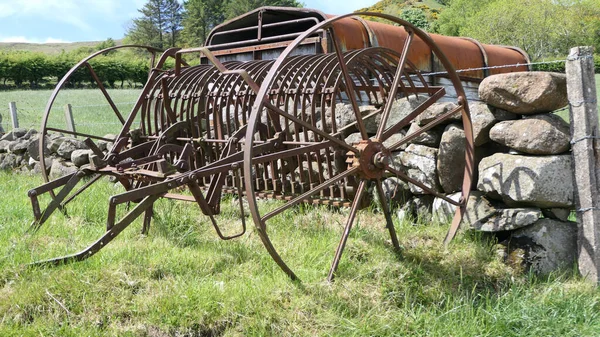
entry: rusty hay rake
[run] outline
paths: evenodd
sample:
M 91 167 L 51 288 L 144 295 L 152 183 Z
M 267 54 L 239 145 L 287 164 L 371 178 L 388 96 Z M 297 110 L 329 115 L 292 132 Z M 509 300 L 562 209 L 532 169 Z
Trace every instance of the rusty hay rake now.
M 245 216 L 248 212 L 267 251 L 280 268 L 294 280 L 297 276 L 281 257 L 269 236 L 270 220 L 302 203 L 351 208 L 327 278 L 333 279 L 358 210 L 369 202 L 368 188 L 371 184 L 380 200 L 386 200 L 381 181 L 393 176 L 458 206 L 446 240 L 451 240 L 459 225 L 470 189 L 473 169 L 473 139 L 467 101 L 461 82 L 452 65 L 429 35 L 401 19 L 377 13 L 356 13 L 327 19 L 314 25 L 289 42 L 277 58 L 272 60 L 221 61 L 211 47 L 166 50 L 160 57 L 157 50 L 145 47 L 152 53 L 152 67 L 142 92 L 129 115 L 123 115 L 114 103 L 88 61 L 107 51 L 94 54 L 79 63 L 60 81 L 51 98 L 45 113 L 40 140 L 41 166 L 46 183 L 29 192 L 35 218 L 33 229 L 41 227 L 55 210 L 65 207 L 78 195 L 103 176 L 113 176 L 127 191 L 110 197 L 106 231 L 99 239 L 80 252 L 34 263 L 53 265 L 85 260 L 103 248 L 140 216 L 144 217 L 143 232 L 148 230 L 153 212 L 153 204 L 160 198 L 194 202 L 208 218 L 221 239 L 227 240 L 242 236 L 246 230 Z M 464 166 L 458 167 L 464 177 L 459 202 L 449 198 L 445 194 L 410 177 L 393 159 L 402 146 L 455 115 L 460 115 L 466 136 Z M 105 139 L 99 134 L 79 132 L 49 126 L 54 99 L 71 75 L 81 68 L 87 68 L 110 105 L 122 127 L 116 139 Z M 388 19 L 404 32 L 395 49 L 377 46 L 348 50 L 339 32 L 339 24 L 366 15 Z M 50 181 L 43 158 L 49 137 L 56 133 L 83 138 L 91 151 L 89 163 L 75 172 Z M 447 86 L 437 85 L 434 77 L 423 73 L 411 58 L 415 49 L 427 47 L 447 74 L 443 75 L 456 93 L 456 108 L 441 115 L 408 136 L 401 132 L 433 104 L 445 98 Z M 240 203 L 241 231 L 228 235 L 219 226 L 220 203 L 224 193 L 237 195 Z M 317 33 L 326 36 L 330 52 L 304 55 L 296 51 Z M 388 203 L 381 201 L 383 217 L 394 250 L 400 249 Z M 264 213 L 259 205 L 264 197 L 282 201 L 274 210 Z M 399 100 L 417 101 L 399 118 L 393 106 Z M 40 208 L 38 197 L 47 193 L 53 197 L 45 209 Z M 190 66 L 184 60 L 191 55 L 198 55 L 203 61 L 200 65 Z M 117 207 L 129 203 L 133 205 L 124 216 L 117 218 Z M 100 140 L 115 143 L 108 151 L 102 151 L 95 143 Z M 360 133 L 360 140 L 353 143 L 345 141 L 350 133 Z M 168 59 L 175 63 L 173 69 L 164 69 Z M 180 193 L 184 187 L 190 193 Z

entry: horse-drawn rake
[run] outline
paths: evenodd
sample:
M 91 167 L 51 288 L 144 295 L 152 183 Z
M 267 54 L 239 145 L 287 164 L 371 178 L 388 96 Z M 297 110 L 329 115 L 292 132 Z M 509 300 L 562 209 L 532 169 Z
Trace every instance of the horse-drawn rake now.
M 160 197 L 194 202 L 209 219 L 221 239 L 227 240 L 242 236 L 246 230 L 245 217 L 249 212 L 264 246 L 279 267 L 294 280 L 296 275 L 281 258 L 269 236 L 270 220 L 301 203 L 319 204 L 351 208 L 329 272 L 330 281 L 334 276 L 358 210 L 370 199 L 369 189 L 382 201 L 386 200 L 381 181 L 391 176 L 417 186 L 426 194 L 431 194 L 458 206 L 446 240 L 452 240 L 459 225 L 470 189 L 473 166 L 473 139 L 467 101 L 461 82 L 452 65 L 429 35 L 406 22 L 390 16 L 372 13 L 368 15 L 390 20 L 403 35 L 397 38 L 395 48 L 373 46 L 357 49 L 348 49 L 339 32 L 341 23 L 363 22 L 361 13 L 330 18 L 317 22 L 284 45 L 285 49 L 275 60 L 220 61 L 211 47 L 168 50 L 155 60 L 142 93 L 128 116 L 122 116 L 88 62 L 92 55 L 73 68 L 58 85 L 48 105 L 39 139 L 42 170 L 47 183 L 29 192 L 35 218 L 33 228 L 41 227 L 53 212 L 63 207 L 102 176 L 110 176 L 124 186 L 126 192 L 110 197 L 105 234 L 81 252 L 34 263 L 39 264 L 60 264 L 87 259 L 104 247 L 137 218 L 144 215 L 143 230 L 147 232 L 153 212 L 153 205 Z M 457 115 L 461 116 L 466 138 L 463 172 L 462 195 L 457 201 L 409 176 L 393 159 L 402 146 L 434 127 Z M 54 99 L 71 74 L 83 67 L 88 68 L 122 125 L 116 139 L 104 139 L 100 135 L 47 126 Z M 83 137 L 93 153 L 89 155 L 90 163 L 77 171 L 54 180 L 49 180 L 44 165 L 44 157 L 49 135 L 56 132 Z M 433 104 L 444 97 L 448 86 L 436 85 L 435 77 L 424 73 L 412 59 L 413 50 L 427 48 L 436 59 L 439 68 L 456 94 L 455 108 L 438 116 L 409 135 L 401 131 Z M 223 194 L 236 194 L 240 203 L 241 231 L 228 236 L 219 227 L 220 204 Z M 393 250 L 400 250 L 388 202 L 380 202 Z M 316 35 L 324 37 L 321 42 L 327 52 L 302 55 L 296 51 Z M 278 199 L 281 203 L 273 210 L 264 214 L 259 206 L 263 198 Z M 416 102 L 398 118 L 394 104 L 400 100 Z M 37 197 L 48 192 L 53 197 L 44 211 L 40 209 Z M 189 66 L 185 61 L 191 54 L 200 55 L 201 65 Z M 115 143 L 106 153 L 97 146 L 98 139 Z M 123 217 L 117 218 L 117 206 L 131 203 L 131 207 Z M 352 144 L 345 140 L 350 133 L 360 133 L 360 140 Z M 172 69 L 163 69 L 168 59 L 175 63 Z M 185 187 L 191 193 L 181 193 Z

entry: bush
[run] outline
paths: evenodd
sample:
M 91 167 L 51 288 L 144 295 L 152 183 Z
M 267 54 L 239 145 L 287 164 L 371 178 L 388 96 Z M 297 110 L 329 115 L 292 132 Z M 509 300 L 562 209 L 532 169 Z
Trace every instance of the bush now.
M 62 53 L 58 55 L 48 55 L 40 53 L 22 51 L 0 52 L 0 80 L 4 87 L 13 86 L 19 88 L 29 87 L 33 88 L 38 87 L 42 84 L 48 82 L 56 83 L 74 66 L 89 54 L 78 51 L 71 53 Z M 94 71 L 105 87 L 115 87 L 118 83 L 122 87 L 125 82 L 131 85 L 135 83 L 145 83 L 148 75 L 149 67 L 147 59 L 131 53 L 114 52 L 109 55 L 96 57 L 89 62 Z M 69 82 L 65 84 L 70 87 L 97 86 L 96 82 L 85 66 L 71 75 Z
M 531 68 L 535 71 L 543 71 L 554 72 L 565 73 L 566 62 L 555 62 L 551 63 L 534 64 Z M 594 73 L 600 73 L 600 55 L 594 55 Z M 551 62 L 556 60 L 546 60 L 547 62 Z

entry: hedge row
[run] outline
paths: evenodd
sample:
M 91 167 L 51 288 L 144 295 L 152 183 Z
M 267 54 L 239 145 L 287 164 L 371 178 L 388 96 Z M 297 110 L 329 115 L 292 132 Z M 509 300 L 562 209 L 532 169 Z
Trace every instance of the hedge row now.
M 0 56 L 0 80 L 4 86 L 11 85 L 18 87 L 37 87 L 46 83 L 54 84 L 85 56 L 65 54 L 55 56 L 31 52 L 2 52 Z M 149 65 L 147 59 L 130 54 L 115 53 L 107 56 L 98 56 L 89 62 L 97 75 L 106 87 L 114 87 L 119 81 L 121 86 L 124 82 L 134 83 L 144 83 L 148 77 Z M 87 68 L 83 67 L 72 75 L 67 86 L 76 87 L 89 85 L 96 86 L 95 82 Z
M 552 62 L 554 60 L 550 60 L 551 63 L 542 63 L 533 65 L 533 70 L 538 71 L 543 71 L 554 72 L 565 73 L 566 62 Z M 594 72 L 598 74 L 600 73 L 600 55 L 594 55 Z

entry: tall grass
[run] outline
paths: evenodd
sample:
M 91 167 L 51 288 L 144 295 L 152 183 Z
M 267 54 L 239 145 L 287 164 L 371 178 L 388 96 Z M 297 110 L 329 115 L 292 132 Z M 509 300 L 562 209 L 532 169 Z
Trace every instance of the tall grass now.
M 446 225 L 395 221 L 403 251 L 400 255 L 392 251 L 381 214 L 373 207 L 360 211 L 334 284 L 325 283 L 327 270 L 342 229 L 347 210 L 329 210 L 321 207 L 301 206 L 273 219 L 269 231 L 275 245 L 301 278 L 301 282 L 290 281 L 268 256 L 251 224 L 245 236 L 231 241 L 220 241 L 196 205 L 162 200 L 156 206 L 156 216 L 148 236 L 140 235 L 141 224 L 139 219 L 102 251 L 84 262 L 51 268 L 24 267 L 31 261 L 76 251 L 103 234 L 108 195 L 120 193 L 120 188 L 106 181 L 100 181 L 68 206 L 69 218 L 58 213 L 36 233 L 26 233 L 32 215 L 25 191 L 41 182 L 37 177 L 0 173 L 0 335 L 121 336 L 287 336 L 570 336 L 597 335 L 600 331 L 600 293 L 596 288 L 569 274 L 539 278 L 512 270 L 496 259 L 493 240 L 464 231 L 447 251 L 441 245 Z M 226 198 L 223 203 L 223 215 L 218 218 L 226 230 L 239 230 L 236 198 Z M 261 201 L 263 211 L 275 207 L 277 202 Z

